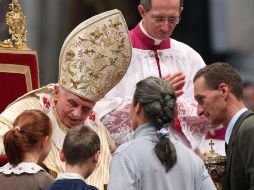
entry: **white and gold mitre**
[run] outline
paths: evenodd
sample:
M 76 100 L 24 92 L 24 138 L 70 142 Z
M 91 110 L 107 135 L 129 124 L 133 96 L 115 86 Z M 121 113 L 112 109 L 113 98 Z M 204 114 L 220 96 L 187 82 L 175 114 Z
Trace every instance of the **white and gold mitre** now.
M 59 85 L 71 92 L 77 95 L 92 101 L 98 101 L 121 80 L 127 71 L 131 58 L 131 44 L 129 36 L 128 28 L 123 16 L 119 10 L 112 10 L 95 16 L 79 24 L 68 36 L 65 41 L 61 50 L 59 61 Z

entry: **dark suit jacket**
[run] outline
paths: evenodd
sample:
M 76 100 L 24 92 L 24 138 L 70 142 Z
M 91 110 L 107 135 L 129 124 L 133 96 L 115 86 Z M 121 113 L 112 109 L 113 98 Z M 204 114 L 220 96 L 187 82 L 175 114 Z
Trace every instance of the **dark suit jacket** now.
M 231 134 L 227 151 L 227 156 L 226 173 L 225 175 L 223 189 L 232 190 L 254 190 L 254 113 L 250 111 L 246 111 L 240 116 L 233 127 L 232 134 Z

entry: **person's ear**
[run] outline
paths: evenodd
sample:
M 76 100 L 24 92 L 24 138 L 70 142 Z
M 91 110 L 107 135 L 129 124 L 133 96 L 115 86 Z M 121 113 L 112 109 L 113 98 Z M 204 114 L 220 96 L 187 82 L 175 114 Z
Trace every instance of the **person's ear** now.
M 51 140 L 49 136 L 45 136 L 47 137 L 42 138 L 41 143 L 41 149 L 44 149 L 47 145 L 48 147 L 48 143 L 51 143 L 49 141 Z
M 229 86 L 227 84 L 223 83 L 221 83 L 218 88 L 222 97 L 227 97 L 229 92 Z
M 147 12 L 143 6 L 141 5 L 138 6 L 138 10 L 139 12 L 141 17 L 144 18 L 144 17 Z
M 98 163 L 100 152 L 100 150 L 98 150 L 94 155 L 93 157 L 93 161 L 94 163 Z
M 65 158 L 64 153 L 62 148 L 59 153 L 60 157 L 60 160 L 63 162 L 65 162 Z
M 59 97 L 60 89 L 59 91 L 59 86 L 60 85 L 56 84 L 54 86 L 54 99 L 55 103 L 58 101 Z
M 134 109 L 136 114 L 139 115 L 141 112 L 143 108 L 143 106 L 139 103 L 137 103 Z

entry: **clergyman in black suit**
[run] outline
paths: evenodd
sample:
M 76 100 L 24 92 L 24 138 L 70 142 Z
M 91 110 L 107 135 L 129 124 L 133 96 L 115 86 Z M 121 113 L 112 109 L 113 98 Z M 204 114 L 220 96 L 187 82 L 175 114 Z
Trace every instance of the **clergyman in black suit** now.
M 214 63 L 199 70 L 194 77 L 194 96 L 198 103 L 197 111 L 198 115 L 203 115 L 207 117 L 212 127 L 222 123 L 226 130 L 225 141 L 227 149 L 226 151 L 227 159 L 226 172 L 223 183 L 223 189 L 230 190 L 254 190 L 254 113 L 248 110 L 243 103 L 243 87 L 241 78 L 237 71 L 233 67 L 226 63 Z

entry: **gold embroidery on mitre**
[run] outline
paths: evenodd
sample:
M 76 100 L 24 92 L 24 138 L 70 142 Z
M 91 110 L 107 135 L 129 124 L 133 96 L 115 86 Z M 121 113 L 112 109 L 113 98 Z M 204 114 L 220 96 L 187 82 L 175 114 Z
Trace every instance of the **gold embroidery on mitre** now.
M 80 96 L 93 101 L 98 100 L 102 97 L 122 79 L 128 68 L 131 57 L 131 46 L 127 26 L 120 12 L 114 10 L 113 14 L 103 17 L 100 15 L 98 20 L 91 23 L 84 23 L 84 27 L 82 28 L 69 38 L 66 43 L 67 45 L 62 49 L 63 59 L 60 58 L 60 78 L 59 83 L 68 90 Z

